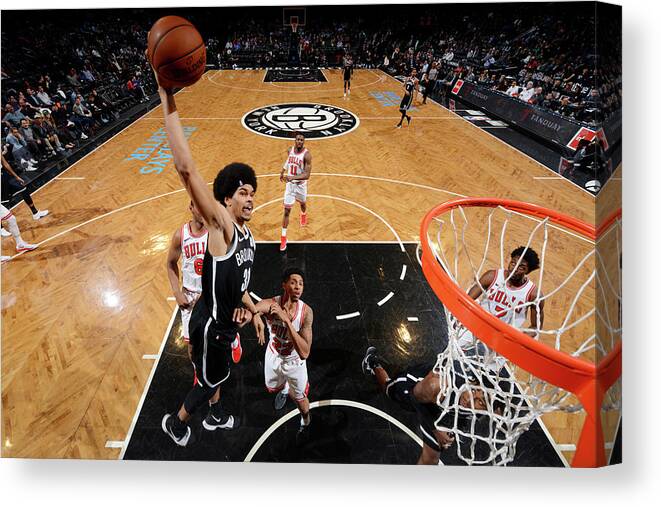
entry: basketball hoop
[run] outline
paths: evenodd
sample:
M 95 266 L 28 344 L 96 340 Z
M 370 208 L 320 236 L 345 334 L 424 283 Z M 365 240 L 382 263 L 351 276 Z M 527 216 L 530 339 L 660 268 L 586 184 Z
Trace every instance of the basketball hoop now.
M 606 465 L 603 419 L 608 423 L 619 421 L 621 362 L 621 209 L 614 213 L 598 228 L 582 221 L 543 207 L 511 200 L 466 198 L 449 201 L 434 208 L 424 218 L 421 227 L 422 266 L 425 277 L 445 308 L 449 331 L 447 348 L 439 354 L 435 370 L 441 378 L 441 391 L 437 401 L 443 412 L 436 422 L 437 429 L 457 435 L 457 454 L 465 463 L 506 465 L 514 459 L 518 439 L 541 415 L 550 414 L 582 428 L 572 463 L 573 467 L 592 467 Z M 543 325 L 518 329 L 507 323 L 507 315 L 494 316 L 468 295 L 467 290 L 477 282 L 484 271 L 497 267 L 506 269 L 511 248 L 520 246 L 540 252 L 540 265 L 532 300 L 510 309 L 509 314 L 523 311 L 527 321 L 528 307 L 544 304 L 546 320 Z M 487 410 L 460 406 L 459 399 L 469 381 L 483 391 L 488 402 Z M 462 377 L 465 384 L 453 380 Z
M 292 30 L 293 33 L 297 33 L 297 28 L 299 25 L 298 17 L 296 16 L 291 16 L 290 19 L 290 23 Z

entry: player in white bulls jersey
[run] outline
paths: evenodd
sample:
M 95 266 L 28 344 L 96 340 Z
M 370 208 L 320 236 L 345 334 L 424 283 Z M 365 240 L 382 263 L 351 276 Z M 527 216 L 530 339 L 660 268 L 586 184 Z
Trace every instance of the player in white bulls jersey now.
M 312 166 L 312 158 L 308 149 L 304 147 L 305 139 L 303 133 L 297 132 L 295 135 L 295 145 L 287 150 L 287 158 L 280 173 L 280 181 L 286 183 L 284 198 L 284 211 L 282 225 L 280 251 L 285 251 L 287 246 L 287 228 L 289 224 L 289 217 L 291 209 L 295 202 L 298 201 L 301 209 L 300 222 L 301 227 L 307 225 L 307 209 L 306 205 L 307 195 L 307 184 L 310 177 Z
M 176 231 L 173 235 L 167 257 L 167 272 L 173 295 L 181 311 L 183 337 L 189 348 L 189 356 L 190 358 L 189 327 L 190 316 L 194 305 L 201 293 L 202 287 L 202 267 L 208 238 L 208 234 L 202 219 L 192 200 L 189 209 L 193 218 Z M 178 263 L 180 256 L 182 260 L 182 274 L 183 282 L 180 289 L 179 282 L 179 267 Z
M 277 393 L 274 407 L 278 410 L 284 407 L 288 395 L 295 401 L 301 414 L 301 418 L 298 436 L 299 441 L 307 436 L 310 422 L 310 409 L 308 397 L 309 386 L 306 362 L 311 350 L 313 314 L 312 309 L 300 299 L 304 288 L 304 272 L 297 268 L 289 268 L 283 274 L 282 281 L 283 295 L 260 301 L 256 306 L 257 310 L 266 315 L 270 339 L 265 353 L 264 370 L 266 387 L 269 392 Z
M 504 322 L 518 329 L 525 328 L 527 313 L 531 317 L 525 333 L 535 337 L 538 330 L 542 329 L 544 318 L 544 302 L 543 295 L 536 285 L 527 275 L 539 268 L 539 256 L 532 248 L 521 246 L 512 251 L 510 261 L 507 269 L 495 269 L 487 271 L 480 276 L 479 283 L 473 285 L 468 292 L 469 296 L 475 300 L 481 297 L 480 304 L 484 309 Z M 460 339 L 461 348 L 469 349 L 478 346 L 471 334 L 467 332 Z M 501 357 L 493 364 L 499 367 L 505 364 Z

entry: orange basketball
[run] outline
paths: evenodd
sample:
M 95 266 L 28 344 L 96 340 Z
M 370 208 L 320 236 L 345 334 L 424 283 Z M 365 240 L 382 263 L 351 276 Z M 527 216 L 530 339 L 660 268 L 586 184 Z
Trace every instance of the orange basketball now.
M 205 71 L 206 63 L 206 48 L 203 40 L 197 29 L 187 20 L 178 16 L 164 16 L 154 23 L 148 35 L 148 58 L 157 75 L 162 86 L 169 87 L 180 87 L 189 86 L 197 82 Z

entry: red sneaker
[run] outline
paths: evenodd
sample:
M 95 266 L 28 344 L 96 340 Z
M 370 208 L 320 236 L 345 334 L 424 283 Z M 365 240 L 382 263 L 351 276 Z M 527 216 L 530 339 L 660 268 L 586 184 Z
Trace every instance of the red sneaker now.
M 306 212 L 304 215 L 303 212 L 300 216 L 300 225 L 302 226 L 306 226 L 307 224 L 307 216 Z
M 280 251 L 282 252 L 286 250 L 287 246 L 287 238 L 283 236 L 282 238 L 281 236 Z
M 235 364 L 239 363 L 242 356 L 242 349 L 239 335 L 237 332 L 236 339 L 237 343 L 236 347 L 232 345 L 232 359 Z
M 19 252 L 24 252 L 33 250 L 37 248 L 37 245 L 36 245 L 23 242 L 16 245 L 16 251 Z

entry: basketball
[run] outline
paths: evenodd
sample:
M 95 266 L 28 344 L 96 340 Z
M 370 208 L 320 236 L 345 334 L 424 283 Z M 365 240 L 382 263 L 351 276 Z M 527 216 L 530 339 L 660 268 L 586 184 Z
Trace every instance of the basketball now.
M 206 48 L 203 40 L 197 29 L 187 20 L 178 16 L 165 16 L 155 22 L 148 34 L 148 58 L 158 77 L 160 83 L 165 87 L 182 87 L 189 86 L 197 82 L 205 71 L 206 63 Z

